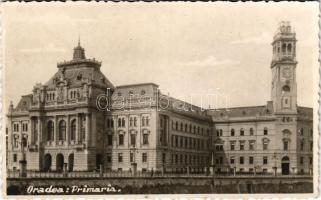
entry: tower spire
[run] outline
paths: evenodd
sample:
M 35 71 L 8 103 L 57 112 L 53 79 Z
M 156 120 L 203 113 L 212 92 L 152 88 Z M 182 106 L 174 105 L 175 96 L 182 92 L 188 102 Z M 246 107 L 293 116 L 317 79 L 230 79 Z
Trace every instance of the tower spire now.
M 74 60 L 79 60 L 86 59 L 85 55 L 85 51 L 83 47 L 81 47 L 80 42 L 80 35 L 78 38 L 78 46 L 74 48 L 73 59 Z

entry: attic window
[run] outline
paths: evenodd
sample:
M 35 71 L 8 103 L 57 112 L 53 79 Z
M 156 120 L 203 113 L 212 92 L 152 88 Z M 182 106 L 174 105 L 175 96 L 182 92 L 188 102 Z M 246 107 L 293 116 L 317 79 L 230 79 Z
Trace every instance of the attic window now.
M 118 96 L 122 96 L 121 92 L 118 92 Z
M 141 95 L 145 95 L 146 93 L 145 89 L 144 91 L 143 89 L 141 92 Z
M 246 111 L 243 111 L 242 114 L 245 115 L 246 115 Z
M 266 113 L 270 113 L 269 109 L 266 109 Z
M 77 76 L 77 80 L 82 80 L 82 74 L 78 74 Z
M 224 113 L 220 113 L 220 116 L 224 116 Z
M 133 95 L 133 91 L 129 91 L 129 95 Z
M 26 101 L 23 101 L 23 105 L 25 106 L 27 104 Z

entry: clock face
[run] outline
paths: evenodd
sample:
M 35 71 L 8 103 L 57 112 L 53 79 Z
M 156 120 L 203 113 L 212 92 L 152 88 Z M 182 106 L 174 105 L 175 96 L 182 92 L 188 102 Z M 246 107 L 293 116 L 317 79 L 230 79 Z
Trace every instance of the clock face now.
M 289 68 L 284 68 L 282 72 L 283 77 L 287 78 L 291 77 L 291 69 Z

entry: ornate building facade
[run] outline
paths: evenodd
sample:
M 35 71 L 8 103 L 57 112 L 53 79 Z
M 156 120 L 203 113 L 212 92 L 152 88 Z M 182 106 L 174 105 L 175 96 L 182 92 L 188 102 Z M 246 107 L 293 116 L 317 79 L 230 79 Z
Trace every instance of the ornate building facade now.
M 272 100 L 263 106 L 207 110 L 163 94 L 159 90 L 155 83 L 147 83 L 119 86 L 115 87 L 100 71 L 101 63 L 93 59 L 86 59 L 84 50 L 79 44 L 74 49 L 73 60 L 57 63 L 58 71 L 47 83 L 35 85 L 31 94 L 23 96 L 17 106 L 10 105 L 8 113 L 8 150 L 7 165 L 10 170 L 21 169 L 21 163 L 26 163 L 27 170 L 46 171 L 90 171 L 101 168 L 107 171 L 144 171 L 151 170 L 167 172 L 186 172 L 197 173 L 207 171 L 212 165 L 217 173 L 271 173 L 275 172 L 284 174 L 295 173 L 309 173 L 312 169 L 313 132 L 312 127 L 312 109 L 296 106 L 296 39 L 289 24 L 283 23 L 273 39 L 273 56 L 271 67 L 273 77 L 272 84 Z

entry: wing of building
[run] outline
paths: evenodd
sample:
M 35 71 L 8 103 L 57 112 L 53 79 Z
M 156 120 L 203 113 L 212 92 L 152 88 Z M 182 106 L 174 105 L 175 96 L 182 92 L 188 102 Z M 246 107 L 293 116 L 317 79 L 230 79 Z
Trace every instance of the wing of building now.
M 17 106 L 10 105 L 7 116 L 8 124 L 7 166 L 9 170 L 17 170 L 22 168 L 22 164 L 26 164 L 27 170 L 44 171 L 91 171 L 97 169 L 124 171 L 150 171 L 203 173 L 212 167 L 217 173 L 312 173 L 312 159 L 313 137 L 312 128 L 313 118 L 312 108 L 297 107 L 296 72 L 296 41 L 295 34 L 288 23 L 282 23 L 273 40 L 273 56 L 271 66 L 273 80 L 272 81 L 271 101 L 261 106 L 215 109 L 204 109 L 161 93 L 155 83 L 146 83 L 118 86 L 114 86 L 100 70 L 101 63 L 94 59 L 86 59 L 84 50 L 79 44 L 74 48 L 73 59 L 56 64 L 59 71 L 45 84 L 35 84 L 31 94 L 22 96 Z

